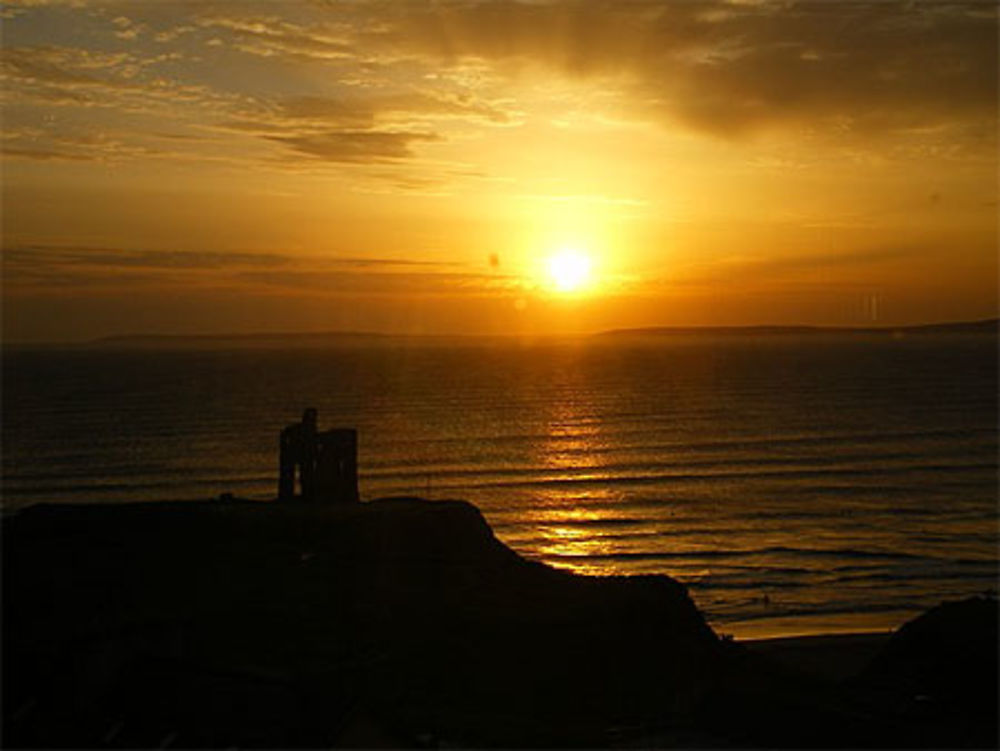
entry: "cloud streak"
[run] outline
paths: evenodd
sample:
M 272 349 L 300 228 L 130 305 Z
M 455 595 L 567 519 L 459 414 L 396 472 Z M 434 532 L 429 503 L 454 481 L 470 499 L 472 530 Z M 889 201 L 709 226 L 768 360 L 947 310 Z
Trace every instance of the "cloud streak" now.
M 497 285 L 498 275 L 472 272 L 455 263 L 372 255 L 318 257 L 309 259 L 296 255 L 281 253 L 147 250 L 118 248 L 31 245 L 5 248 L 1 256 L 5 290 L 16 292 L 51 289 L 119 289 L 188 286 L 229 288 L 243 286 L 283 293 L 311 292 L 329 294 L 457 294 L 480 293 Z
M 352 131 L 332 131 L 323 133 L 289 136 L 267 136 L 270 140 L 287 145 L 299 153 L 326 161 L 372 163 L 398 160 L 413 156 L 412 146 L 414 143 L 438 140 L 436 135 L 428 133 Z
M 232 47 L 242 52 L 266 58 L 280 58 L 296 61 L 337 61 L 354 59 L 356 55 L 355 46 L 351 37 L 351 26 L 344 24 L 333 26 L 322 24 L 299 25 L 274 16 L 241 16 L 214 15 L 200 18 L 197 23 L 199 27 L 228 32 Z

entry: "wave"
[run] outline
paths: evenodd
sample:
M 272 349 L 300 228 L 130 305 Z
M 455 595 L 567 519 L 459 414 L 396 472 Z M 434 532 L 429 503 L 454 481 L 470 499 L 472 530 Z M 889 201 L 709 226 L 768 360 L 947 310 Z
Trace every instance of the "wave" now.
M 653 452 L 698 451 L 720 451 L 728 453 L 742 449 L 761 449 L 766 452 L 782 448 L 810 446 L 827 447 L 831 444 L 845 444 L 856 446 L 871 443 L 905 443 L 941 440 L 953 443 L 955 439 L 990 438 L 994 444 L 997 438 L 996 430 L 987 428 L 935 429 L 880 432 L 853 432 L 806 434 L 786 436 L 766 435 L 704 441 L 677 439 L 659 442 L 644 440 L 632 444 L 622 439 L 629 437 L 644 438 L 663 434 L 664 427 L 640 427 L 623 430 L 608 430 L 608 423 L 602 420 L 600 435 L 607 445 L 595 445 L 582 449 L 564 449 L 568 453 L 576 452 L 597 455 L 634 449 Z M 494 444 L 545 444 L 554 440 L 553 433 L 547 432 L 504 433 L 463 433 L 461 437 L 426 437 L 418 441 L 381 441 L 380 448 L 393 463 L 402 464 L 406 461 L 395 457 L 399 454 L 413 454 L 412 446 L 417 445 L 446 447 L 450 449 L 456 446 Z M 676 415 L 661 419 L 664 424 L 676 425 Z M 643 422 L 656 423 L 648 414 L 642 413 Z M 418 466 L 424 459 L 414 458 L 409 461 Z M 411 450 L 399 451 L 400 446 Z M 374 462 L 371 466 L 378 467 L 380 463 Z M 390 451 L 395 446 L 397 451 Z
M 613 560 L 688 559 L 747 558 L 777 554 L 810 558 L 843 558 L 863 560 L 867 559 L 913 561 L 936 561 L 936 558 L 898 551 L 872 550 L 848 548 L 821 549 L 817 548 L 801 548 L 780 545 L 754 549 L 712 549 L 696 551 L 662 551 L 571 553 L 546 555 L 545 559 L 561 560 L 584 559 Z
M 953 571 L 927 572 L 883 572 L 842 577 L 833 578 L 833 584 L 882 582 L 896 584 L 929 581 L 942 581 L 959 579 L 964 580 L 979 580 L 995 582 L 1000 569 L 994 561 L 991 572 L 972 572 L 960 573 Z
M 186 477 L 182 480 L 152 480 L 138 476 L 134 482 L 112 482 L 95 480 L 91 482 L 74 482 L 70 484 L 50 484 L 44 485 L 34 484 L 22 487 L 4 485 L 3 495 L 18 496 L 41 496 L 47 494 L 83 495 L 90 494 L 98 498 L 103 493 L 139 492 L 157 490 L 170 490 L 210 488 L 236 489 L 240 487 L 257 487 L 262 481 L 230 478 L 196 478 Z
M 774 580 L 763 579 L 752 581 L 731 581 L 717 580 L 711 577 L 707 578 L 682 579 L 685 588 L 696 590 L 731 590 L 735 591 L 744 590 L 754 591 L 769 590 L 790 590 L 805 589 L 811 586 L 811 583 L 776 579 Z
M 604 473 L 612 474 L 617 473 L 640 477 L 663 469 L 730 467 L 762 467 L 773 466 L 806 467 L 821 473 L 841 465 L 866 464 L 870 470 L 882 470 L 887 462 L 903 462 L 907 468 L 921 468 L 930 456 L 911 452 L 897 452 L 888 454 L 849 454 L 802 457 L 732 457 L 724 459 L 696 460 L 666 460 L 639 462 L 613 462 L 598 464 L 572 464 L 557 469 L 562 472 L 585 472 L 597 469 Z M 432 478 L 454 478 L 487 476 L 520 477 L 550 473 L 554 471 L 552 466 L 543 464 L 500 465 L 482 462 L 466 465 L 441 465 L 432 463 L 403 466 L 419 467 L 418 471 L 402 468 L 398 465 L 366 471 L 368 478 L 380 481 Z M 939 453 L 932 458 L 953 457 L 967 458 L 976 454 L 992 457 L 996 454 L 991 448 L 972 451 L 965 449 Z
M 918 473 L 950 473 L 984 471 L 998 472 L 997 462 L 970 462 L 951 464 L 924 464 L 901 467 L 855 468 L 834 468 L 799 470 L 718 472 L 701 473 L 689 472 L 615 476 L 603 472 L 571 477 L 546 477 L 518 480 L 490 480 L 474 483 L 457 484 L 444 482 L 438 478 L 434 480 L 434 488 L 524 488 L 553 486 L 642 485 L 687 481 L 703 481 L 745 479 L 803 479 L 822 478 L 831 476 L 867 478 Z
M 999 515 L 997 510 L 992 504 L 987 508 L 961 510 L 945 505 L 929 505 L 921 507 L 831 507 L 823 504 L 812 509 L 794 508 L 776 508 L 765 510 L 748 510 L 738 507 L 726 507 L 725 520 L 738 522 L 816 520 L 838 518 L 882 517 L 886 514 L 930 519 L 941 517 L 956 521 L 994 519 Z M 722 528 L 715 526 L 719 520 L 718 514 L 700 514 L 691 512 L 712 500 L 703 497 L 680 495 L 623 501 L 574 499 L 575 508 L 584 509 L 589 513 L 623 513 L 640 512 L 634 516 L 622 517 L 622 522 L 656 524 L 689 525 L 683 529 L 693 532 L 746 532 L 746 527 Z M 568 527 L 598 525 L 617 522 L 615 518 L 586 519 L 567 517 L 560 509 L 549 512 L 534 510 L 529 513 L 521 508 L 494 509 L 487 507 L 486 511 L 495 529 L 549 524 Z M 684 512 L 666 517 L 661 515 L 651 516 L 642 512 L 666 510 Z M 742 500 L 741 506 L 755 505 L 756 499 L 749 492 Z M 895 490 L 908 491 L 915 495 L 918 487 L 901 486 Z M 988 539 L 996 539 L 997 531 L 982 533 Z M 880 486 L 876 491 L 880 497 L 885 495 L 886 486 Z
M 909 597 L 894 602 L 878 603 L 848 601 L 837 603 L 811 603 L 806 606 L 784 606 L 755 611 L 741 608 L 732 612 L 722 612 L 709 608 L 712 620 L 721 623 L 728 623 L 796 617 L 850 615 L 884 613 L 903 611 L 911 611 L 916 612 L 939 603 L 931 599 Z

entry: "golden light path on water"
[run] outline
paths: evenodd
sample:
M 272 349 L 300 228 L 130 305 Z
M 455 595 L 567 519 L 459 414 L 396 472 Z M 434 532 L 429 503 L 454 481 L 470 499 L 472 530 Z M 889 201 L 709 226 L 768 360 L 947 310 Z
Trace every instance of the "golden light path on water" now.
M 599 413 L 589 398 L 568 398 L 549 405 L 545 440 L 539 447 L 538 461 L 550 471 L 553 483 L 538 487 L 535 494 L 536 506 L 521 513 L 521 522 L 534 528 L 536 538 L 527 554 L 552 566 L 580 574 L 609 576 L 654 572 L 642 558 L 653 548 L 680 558 L 675 564 L 667 557 L 656 556 L 654 573 L 665 574 L 689 587 L 689 592 L 700 606 L 705 605 L 691 586 L 726 573 L 726 565 L 713 566 L 711 560 L 697 560 L 699 554 L 710 555 L 720 550 L 739 550 L 770 543 L 781 544 L 761 522 L 748 522 L 744 533 L 703 531 L 696 540 L 683 533 L 690 521 L 688 512 L 669 508 L 669 498 L 663 498 L 664 512 L 657 520 L 635 520 L 624 493 L 613 488 L 614 471 L 606 462 L 609 437 L 604 434 Z M 912 614 L 890 610 L 883 612 L 866 612 L 785 616 L 779 613 L 740 621 L 710 622 L 718 633 L 732 634 L 741 639 L 767 638 L 800 634 L 874 632 L 894 629 Z M 767 587 L 746 595 L 759 601 Z M 576 481 L 593 481 L 597 484 L 578 485 Z M 664 538 L 669 538 L 668 548 L 663 551 Z M 575 481 L 563 486 L 559 481 Z
M 540 446 L 540 463 L 549 470 L 554 483 L 540 487 L 537 492 L 537 510 L 528 513 L 524 521 L 533 524 L 540 538 L 534 552 L 541 559 L 550 565 L 583 574 L 615 575 L 629 573 L 621 560 L 614 558 L 635 552 L 634 543 L 620 534 L 608 533 L 604 524 L 628 523 L 628 510 L 615 508 L 616 502 L 624 501 L 623 495 L 608 485 L 598 486 L 558 485 L 559 481 L 606 481 L 612 478 L 612 468 L 605 466 L 608 439 L 603 435 L 601 418 L 589 400 L 575 396 L 549 405 L 547 438 Z

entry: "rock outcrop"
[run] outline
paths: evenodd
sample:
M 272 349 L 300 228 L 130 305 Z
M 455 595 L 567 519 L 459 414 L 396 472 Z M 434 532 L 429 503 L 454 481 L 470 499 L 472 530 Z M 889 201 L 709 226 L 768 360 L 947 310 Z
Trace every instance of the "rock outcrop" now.
M 896 715 L 910 725 L 922 728 L 926 744 L 943 747 L 997 748 L 999 742 L 997 722 L 998 692 L 998 646 L 1000 639 L 998 601 L 992 597 L 974 597 L 940 605 L 901 626 L 853 684 L 859 689 L 881 693 Z

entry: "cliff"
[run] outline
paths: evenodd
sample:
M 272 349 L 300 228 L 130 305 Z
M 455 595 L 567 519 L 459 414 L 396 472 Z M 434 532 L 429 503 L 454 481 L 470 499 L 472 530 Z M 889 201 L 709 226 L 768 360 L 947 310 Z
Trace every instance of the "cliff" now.
M 498 747 L 909 745 L 949 732 L 951 715 L 913 726 L 898 696 L 871 682 L 843 689 L 791 671 L 715 637 L 681 585 L 665 576 L 585 578 L 526 561 L 498 542 L 476 508 L 464 502 L 390 499 L 338 507 L 228 502 L 33 507 L 3 520 L 4 741 L 6 746 L 147 747 L 493 746 Z
M 399 499 L 337 507 L 242 503 L 201 503 L 32 508 L 4 522 L 5 703 L 16 716 L 6 731 L 34 745 L 97 745 L 110 734 L 113 745 L 219 745 L 318 746 L 337 742 L 363 712 L 365 722 L 403 743 L 441 738 L 463 745 L 544 745 L 554 742 L 591 746 L 611 726 L 667 720 L 699 701 L 718 658 L 719 644 L 679 584 L 664 577 L 609 579 L 577 577 L 525 561 L 497 541 L 477 509 L 466 503 Z

